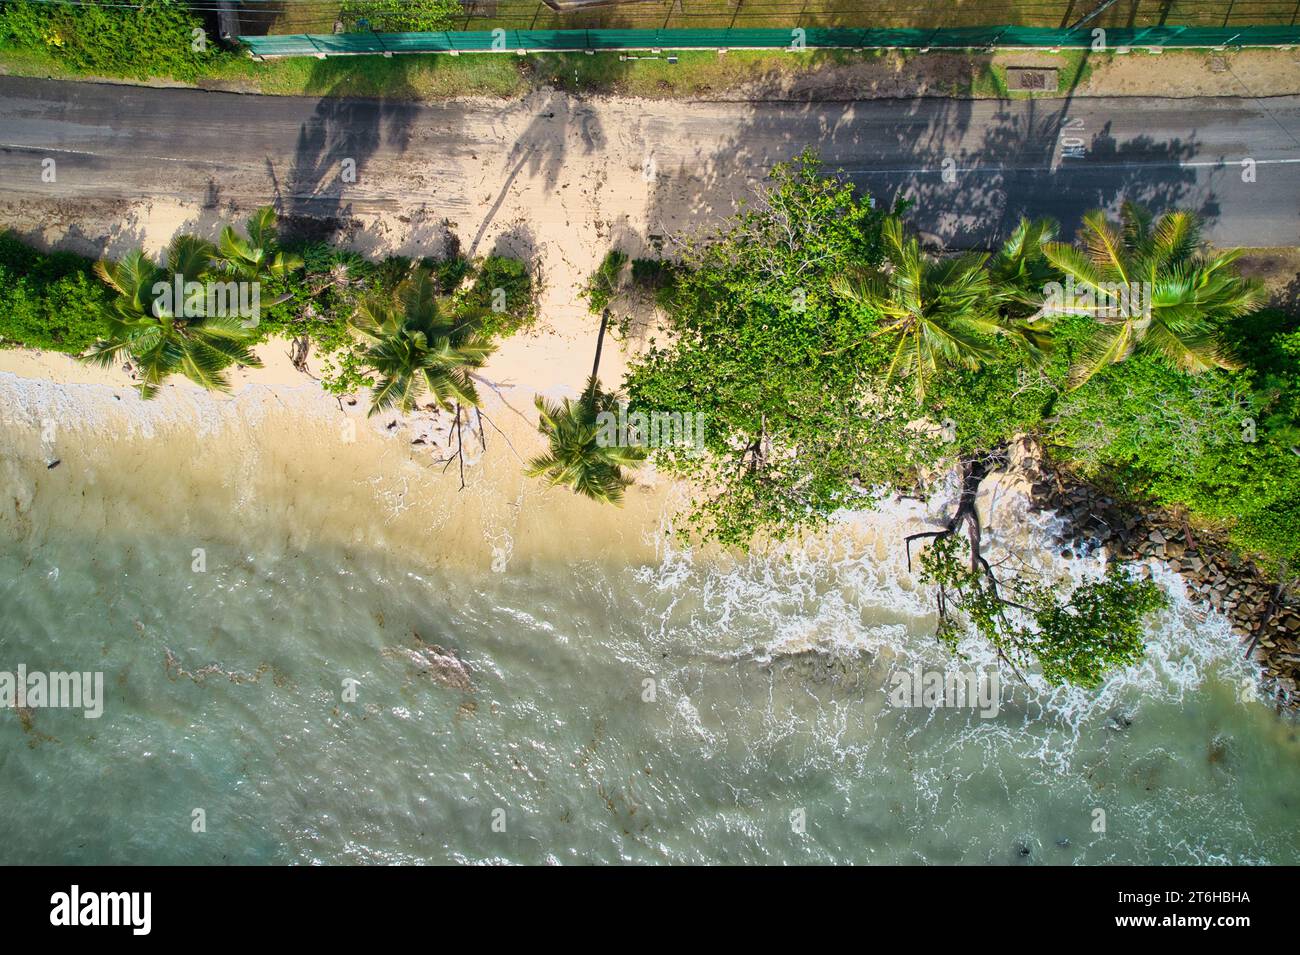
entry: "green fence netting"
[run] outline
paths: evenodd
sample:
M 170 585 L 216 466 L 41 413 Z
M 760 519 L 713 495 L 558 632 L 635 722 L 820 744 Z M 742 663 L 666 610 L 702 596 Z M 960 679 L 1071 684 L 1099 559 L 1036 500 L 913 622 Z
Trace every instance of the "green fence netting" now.
M 644 50 L 828 48 L 1089 48 L 1097 41 L 1092 28 L 1073 30 L 1023 27 L 934 29 L 874 29 L 824 28 L 790 29 L 574 30 L 521 31 L 513 30 L 419 33 L 361 33 L 240 36 L 239 41 L 257 56 L 347 55 L 385 53 L 448 52 L 521 52 L 608 50 Z M 1107 49 L 1127 46 L 1145 48 L 1284 46 L 1300 44 L 1300 26 L 1253 26 L 1237 28 L 1170 27 L 1107 29 L 1104 38 Z
M 821 28 L 910 28 L 929 30 L 996 25 L 1056 29 L 1072 27 L 1140 28 L 1164 26 L 1235 28 L 1267 24 L 1293 26 L 1300 22 L 1300 0 L 1009 0 L 593 0 L 462 0 L 459 10 L 444 28 L 460 31 L 490 31 L 496 28 L 521 31 L 635 29 Z M 372 2 L 357 5 L 336 0 L 241 0 L 238 10 L 243 33 L 249 35 L 330 34 L 344 21 L 351 28 L 383 32 L 410 29 L 399 24 L 404 4 Z

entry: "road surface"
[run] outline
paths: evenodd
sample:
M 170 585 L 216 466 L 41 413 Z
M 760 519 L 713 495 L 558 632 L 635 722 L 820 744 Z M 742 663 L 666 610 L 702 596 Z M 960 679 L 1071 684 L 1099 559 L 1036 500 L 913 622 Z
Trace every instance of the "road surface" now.
M 772 166 L 809 146 L 879 197 L 909 196 L 916 202 L 910 218 L 924 233 L 952 247 L 981 246 L 1005 234 L 1021 213 L 1053 215 L 1071 229 L 1084 210 L 1132 198 L 1157 208 L 1188 207 L 1205 215 L 1208 236 L 1217 243 L 1252 246 L 1300 245 L 1300 96 L 1265 99 L 1044 99 L 1004 102 L 937 99 L 751 104 L 585 99 L 562 93 L 537 93 L 522 101 L 415 105 L 395 101 L 294 98 L 0 77 L 0 194 L 7 206 L 88 200 L 172 200 L 201 209 L 234 211 L 272 200 L 293 216 L 385 222 L 390 245 L 432 243 L 435 222 L 445 221 L 474 252 L 504 236 L 518 246 L 566 241 L 642 243 L 726 213 Z

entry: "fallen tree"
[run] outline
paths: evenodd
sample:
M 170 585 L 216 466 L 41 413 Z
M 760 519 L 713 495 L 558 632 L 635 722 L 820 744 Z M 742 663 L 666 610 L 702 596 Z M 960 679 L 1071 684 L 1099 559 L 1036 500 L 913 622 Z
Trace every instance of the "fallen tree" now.
M 1081 379 L 1077 369 L 1087 359 L 1091 380 L 1104 380 L 1126 355 L 1111 347 L 1097 360 L 1098 343 L 1111 342 L 1121 324 L 1082 312 L 1047 312 L 1045 286 L 1061 278 L 1045 248 L 1083 275 L 1087 264 L 1052 242 L 1058 230 L 1050 221 L 1022 222 L 997 255 L 927 255 L 896 217 L 876 208 L 838 176 L 824 176 L 808 153 L 777 169 L 752 202 L 715 232 L 675 240 L 677 259 L 659 299 L 667 318 L 631 367 L 626 386 L 633 408 L 689 411 L 708 420 L 704 456 L 660 448 L 654 456 L 659 468 L 692 480 L 697 491 L 682 534 L 743 548 L 816 530 L 845 508 L 866 509 L 885 498 L 930 497 L 934 476 L 956 471 L 959 490 L 948 518 L 901 541 L 910 569 L 919 544 L 919 582 L 933 588 L 940 641 L 956 653 L 966 634 L 978 633 L 1022 680 L 1033 665 L 1048 683 L 1096 687 L 1110 671 L 1141 661 L 1144 620 L 1165 603 L 1159 588 L 1112 560 L 1099 577 L 1074 583 L 992 556 L 977 504 L 980 489 L 1016 435 L 1041 433 L 1055 406 Z M 1146 242 L 1163 241 L 1131 210 L 1124 255 L 1141 264 Z M 1090 228 L 1123 243 L 1109 223 L 1093 215 Z M 1224 272 L 1224 302 L 1246 301 Z M 1171 254 L 1151 259 L 1170 269 Z M 1218 347 L 1200 335 L 1197 348 Z

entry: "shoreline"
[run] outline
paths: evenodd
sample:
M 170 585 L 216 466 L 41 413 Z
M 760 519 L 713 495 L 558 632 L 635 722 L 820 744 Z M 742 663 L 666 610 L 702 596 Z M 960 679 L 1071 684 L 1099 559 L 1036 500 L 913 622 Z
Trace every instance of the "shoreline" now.
M 211 394 L 184 379 L 145 404 L 118 371 L 89 368 L 60 353 L 0 351 L 0 393 L 11 392 L 0 427 L 26 436 L 14 460 L 42 453 L 52 481 L 62 483 L 64 474 L 84 472 L 99 492 L 121 493 L 114 510 L 137 515 L 146 528 L 156 517 L 160 533 L 174 534 L 166 515 L 183 513 L 182 526 L 235 527 L 223 544 L 240 546 L 246 524 L 285 523 L 280 551 L 325 546 L 372 551 L 413 566 L 499 573 L 520 562 L 608 559 L 648 568 L 674 563 L 678 544 L 665 535 L 686 488 L 658 478 L 651 467 L 639 473 L 622 509 L 603 506 L 523 476 L 521 460 L 542 447 L 533 422 L 513 414 L 490 388 L 483 393 L 490 420 L 487 451 L 470 461 L 466 488 L 439 461 L 437 417 L 419 413 L 406 418 L 393 412 L 367 419 L 364 400 L 339 401 L 293 368 L 278 339 L 259 347 L 270 358 L 265 369 L 239 371 L 232 395 Z M 697 558 L 719 571 L 775 560 L 817 561 L 835 553 L 874 568 L 889 589 L 915 587 L 901 575 L 901 535 L 928 525 L 927 506 L 899 500 L 872 511 L 844 511 L 828 531 L 765 554 L 745 556 L 680 551 L 688 567 Z M 1061 561 L 1080 529 L 1068 508 L 1056 506 L 1042 495 L 1042 478 L 1023 457 L 985 479 L 977 506 L 1018 530 L 1007 546 L 1024 551 L 1050 576 L 1075 577 L 1093 564 L 1085 548 Z M 779 656 L 834 653 L 847 649 L 814 626 L 779 643 Z M 134 482 L 138 471 L 170 468 L 177 479 L 176 499 L 160 500 Z M 25 490 L 14 498 L 19 521 L 41 491 L 21 481 Z M 1221 614 L 1226 608 L 1203 603 L 1182 575 L 1185 590 L 1178 599 Z M 64 528 L 95 522 L 73 507 L 55 521 Z M 54 442 L 44 442 L 35 425 L 52 420 L 58 425 Z M 521 399 L 535 383 L 510 385 L 521 397 L 514 410 L 532 407 Z M 1152 559 L 1174 573 L 1159 553 L 1136 554 L 1139 566 Z M 907 599 L 913 612 L 927 618 L 930 604 Z M 1038 516 L 1008 521 L 1006 507 Z M 506 364 L 525 375 L 529 368 L 516 357 Z M 236 471 L 227 475 L 211 467 L 216 461 Z
M 1099 550 L 1109 556 L 1136 563 L 1147 577 L 1151 561 L 1178 575 L 1186 586 L 1188 598 L 1199 606 L 1224 615 L 1244 649 L 1243 656 L 1257 668 L 1262 688 L 1275 699 L 1278 712 L 1300 713 L 1300 601 L 1258 568 L 1252 559 L 1240 556 L 1216 534 L 1192 529 L 1189 524 L 1161 510 L 1121 502 L 1084 480 L 1056 467 L 1039 454 L 1024 473 L 1032 507 L 1058 515 L 1064 521 L 1058 544 L 1067 553 Z
M 284 524 L 282 546 L 305 547 L 315 541 L 333 546 L 376 548 L 413 566 L 453 565 L 494 570 L 513 557 L 564 557 L 569 541 L 541 530 L 552 522 L 589 535 L 598 554 L 628 553 L 650 560 L 655 550 L 641 539 L 641 530 L 657 521 L 669 488 L 652 480 L 640 481 L 622 509 L 611 513 L 560 488 L 550 489 L 523 474 L 523 460 L 543 447 L 533 422 L 516 417 L 490 389 L 484 394 L 486 451 L 476 441 L 466 451 L 466 486 L 460 490 L 456 463 L 446 464 L 449 417 L 429 413 L 368 415 L 365 401 L 338 400 L 284 363 L 299 381 L 279 376 L 280 366 L 254 371 L 228 395 L 214 395 L 185 380 L 145 403 L 119 373 L 73 366 L 66 356 L 44 353 L 43 375 L 31 376 L 37 359 L 15 362 L 0 353 L 0 394 L 7 396 L 0 423 L 12 451 L 5 475 L 12 484 L 11 511 L 21 525 L 43 494 L 66 494 L 69 480 L 115 500 L 112 517 L 76 493 L 43 520 L 53 527 L 102 526 L 126 513 L 142 525 L 172 535 L 189 527 L 219 528 L 231 544 L 259 537 L 261 526 Z M 156 472 L 173 476 L 162 490 L 154 486 Z

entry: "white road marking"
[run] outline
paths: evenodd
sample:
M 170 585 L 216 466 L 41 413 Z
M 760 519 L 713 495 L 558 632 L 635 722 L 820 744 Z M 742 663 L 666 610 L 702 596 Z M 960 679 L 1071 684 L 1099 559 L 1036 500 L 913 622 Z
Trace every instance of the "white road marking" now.
M 1077 163 L 1074 167 L 1085 166 L 1091 169 L 1193 168 L 1240 168 L 1240 160 L 1152 162 L 1132 163 L 1095 163 L 1084 160 Z M 848 173 L 903 174 L 934 174 L 943 172 L 940 167 L 914 168 L 889 168 L 861 167 L 855 168 L 839 166 L 830 160 L 826 160 L 827 165 Z M 962 173 L 1017 172 L 1054 172 L 1066 167 L 1062 164 L 1051 168 L 1040 166 L 983 166 L 960 168 L 954 171 Z M 1300 164 L 1300 158 L 1256 159 L 1256 165 L 1285 165 Z
M 1109 163 L 1100 163 L 1083 160 L 1077 164 L 1093 169 L 1192 168 L 1223 168 L 1240 166 L 1240 159 L 1235 160 Z M 825 159 L 826 164 L 849 173 L 897 174 L 933 174 L 943 172 L 939 167 L 902 168 L 850 167 L 836 165 L 832 159 Z M 108 154 L 70 148 L 24 144 L 0 143 L 0 149 L 12 149 L 37 152 L 43 151 L 102 158 L 122 158 L 119 153 Z M 1019 172 L 1054 172 L 1061 167 L 991 165 L 960 168 L 954 170 L 959 173 Z M 180 163 L 189 163 L 228 167 L 229 162 L 192 158 L 145 156 L 131 155 L 132 160 L 142 159 Z M 1300 164 L 1300 158 L 1256 159 L 1256 165 L 1289 165 Z

